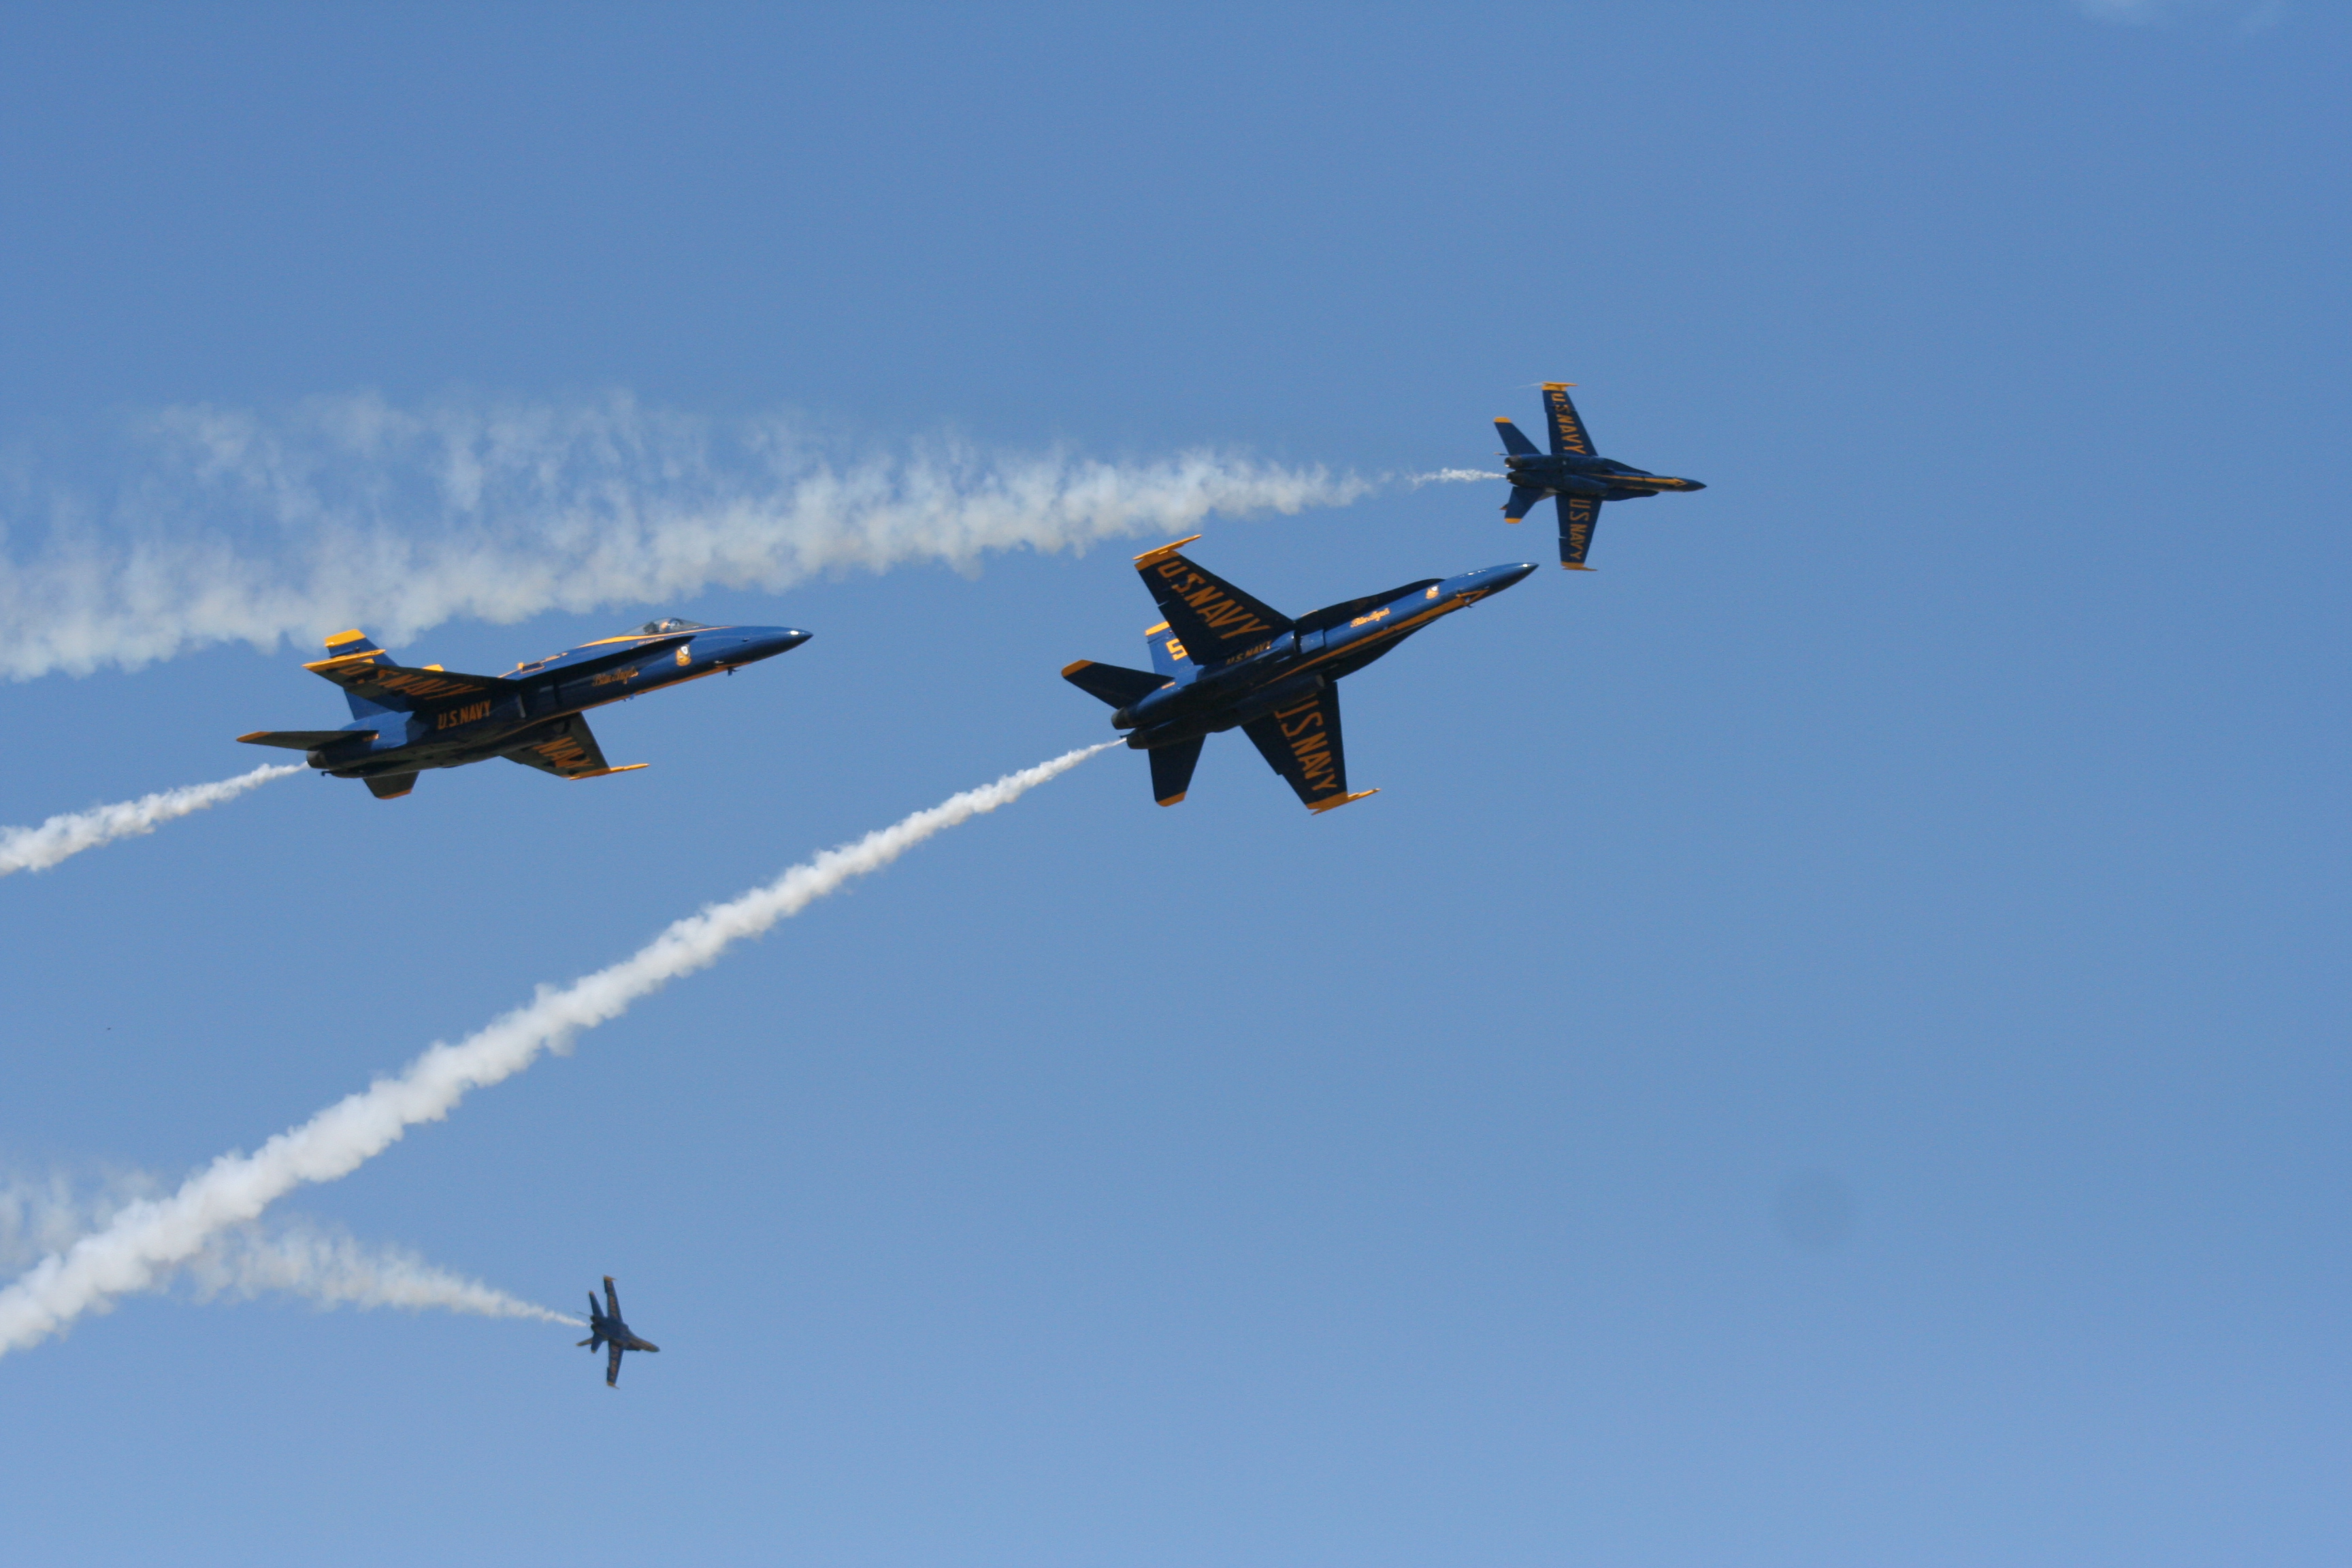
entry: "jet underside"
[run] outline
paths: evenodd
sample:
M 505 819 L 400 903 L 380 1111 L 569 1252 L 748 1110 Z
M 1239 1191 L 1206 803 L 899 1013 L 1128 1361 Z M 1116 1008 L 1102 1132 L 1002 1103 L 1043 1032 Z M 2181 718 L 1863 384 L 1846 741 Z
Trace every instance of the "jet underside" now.
M 1513 488 L 1503 510 L 1507 522 L 1518 523 L 1542 499 L 1552 499 L 1559 516 L 1560 563 L 1570 570 L 1590 570 L 1585 564 L 1602 503 L 1648 498 L 1667 491 L 1695 491 L 1706 488 L 1696 480 L 1654 474 L 1599 456 L 1564 384 L 1545 384 L 1544 389 L 1549 451 L 1541 453 L 1509 419 L 1496 418 L 1497 433 L 1504 442 L 1507 470 Z
M 1146 633 L 1154 668 L 1147 671 L 1080 660 L 1063 670 L 1066 679 L 1116 708 L 1111 723 L 1129 731 L 1127 745 L 1150 754 L 1154 799 L 1164 806 L 1182 801 L 1206 736 L 1240 727 L 1309 810 L 1320 813 L 1372 793 L 1349 791 L 1337 685 L 1433 621 L 1520 580 L 1532 565 L 1500 566 L 1448 579 L 1427 579 L 1331 606 L 1293 622 L 1178 552 L 1187 540 L 1137 558 L 1138 571 L 1167 619 Z
M 712 627 L 674 619 L 651 623 L 632 634 L 599 640 L 495 677 L 395 665 L 383 651 L 355 630 L 328 640 L 329 658 L 304 667 L 343 689 L 354 721 L 335 731 L 255 731 L 240 741 L 304 751 L 310 765 L 333 776 L 362 779 L 382 798 L 405 794 L 418 773 L 502 757 L 571 780 L 629 771 L 609 765 L 583 715 L 591 708 L 738 668 L 798 646 L 809 634 L 783 627 Z

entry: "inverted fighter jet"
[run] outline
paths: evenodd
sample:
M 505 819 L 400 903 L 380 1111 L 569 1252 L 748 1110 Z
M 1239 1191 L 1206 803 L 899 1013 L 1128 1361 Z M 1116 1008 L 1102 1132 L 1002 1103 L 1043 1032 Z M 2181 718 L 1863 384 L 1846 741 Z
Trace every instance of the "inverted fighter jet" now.
M 1207 734 L 1240 727 L 1309 810 L 1319 814 L 1378 792 L 1349 792 L 1336 684 L 1437 619 L 1521 581 L 1534 563 L 1499 565 L 1444 579 L 1428 579 L 1327 607 L 1294 622 L 1180 554 L 1195 535 L 1135 557 L 1135 564 L 1165 619 L 1145 632 L 1154 669 L 1146 671 L 1079 659 L 1061 671 L 1066 680 L 1113 707 L 1112 726 L 1129 731 L 1127 745 L 1150 754 L 1153 798 L 1164 807 L 1183 800 Z
M 1590 570 L 1584 563 L 1602 502 L 1647 498 L 1664 490 L 1696 491 L 1706 487 L 1692 479 L 1659 476 L 1599 457 L 1566 388 L 1574 384 L 1542 384 L 1551 449 L 1544 455 L 1507 418 L 1495 420 L 1505 445 L 1507 468 L 1514 488 L 1504 508 L 1505 521 L 1517 524 L 1545 495 L 1554 499 L 1559 520 L 1559 559 L 1564 569 Z
M 379 800 L 406 795 L 423 769 L 457 767 L 499 756 L 565 779 L 597 778 L 646 766 L 608 764 L 583 714 L 585 710 L 667 686 L 733 669 L 797 647 L 812 635 L 791 627 L 714 626 L 670 617 L 647 623 L 634 632 L 597 640 L 494 677 L 449 672 L 439 666 L 401 667 L 356 629 L 327 638 L 328 659 L 303 667 L 344 689 L 353 722 L 335 731 L 257 731 L 237 737 L 243 742 L 303 751 L 310 766 L 336 777 L 361 779 Z
M 623 1321 L 613 1276 L 603 1278 L 606 1309 L 600 1311 L 594 1291 L 589 1291 L 591 1337 L 577 1343 L 593 1351 L 601 1345 L 608 1349 L 607 1387 L 615 1387 L 624 1351 L 658 1352 L 659 1347 L 635 1335 Z

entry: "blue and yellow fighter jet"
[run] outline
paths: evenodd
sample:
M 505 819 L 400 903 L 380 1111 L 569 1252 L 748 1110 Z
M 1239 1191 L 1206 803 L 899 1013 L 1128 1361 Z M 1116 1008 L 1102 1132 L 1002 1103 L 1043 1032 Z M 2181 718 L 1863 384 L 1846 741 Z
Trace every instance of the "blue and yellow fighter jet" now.
M 614 1277 L 604 1278 L 605 1310 L 600 1310 L 594 1291 L 589 1291 L 591 1337 L 577 1343 L 593 1351 L 602 1347 L 608 1350 L 607 1387 L 615 1387 L 624 1352 L 659 1352 L 659 1347 L 635 1334 L 622 1319 Z
M 1659 476 L 1599 457 L 1567 390 L 1570 384 L 1542 384 L 1549 434 L 1549 454 L 1540 453 L 1510 420 L 1498 417 L 1495 422 L 1506 447 L 1507 468 L 1514 488 L 1503 510 L 1507 522 L 1518 523 L 1545 495 L 1554 498 L 1559 520 L 1559 558 L 1566 570 L 1591 570 L 1584 563 L 1602 502 L 1646 498 L 1665 490 L 1696 491 L 1706 487 L 1692 479 Z
M 585 710 L 669 685 L 733 669 L 798 647 L 812 634 L 781 626 L 711 626 L 672 617 L 647 623 L 633 633 L 597 640 L 495 677 L 450 672 L 438 666 L 400 667 L 357 629 L 327 639 L 328 658 L 304 667 L 344 689 L 354 722 L 336 731 L 258 731 L 237 737 L 243 742 L 304 751 L 310 766 L 336 777 L 361 779 L 379 800 L 406 795 L 423 769 L 461 766 L 499 756 L 569 780 L 599 777 L 646 765 L 610 766 L 583 715 Z
M 1337 684 L 1435 620 L 1516 584 L 1536 569 L 1532 563 L 1499 565 L 1444 579 L 1428 579 L 1327 607 L 1294 622 L 1179 553 L 1197 534 L 1138 556 L 1134 563 L 1166 619 L 1145 633 L 1154 668 L 1149 672 L 1079 659 L 1063 669 L 1064 679 L 1111 706 L 1113 727 L 1129 731 L 1126 744 L 1150 754 L 1153 796 L 1164 807 L 1183 800 L 1207 734 L 1240 727 L 1311 812 L 1320 813 L 1376 793 L 1348 791 Z

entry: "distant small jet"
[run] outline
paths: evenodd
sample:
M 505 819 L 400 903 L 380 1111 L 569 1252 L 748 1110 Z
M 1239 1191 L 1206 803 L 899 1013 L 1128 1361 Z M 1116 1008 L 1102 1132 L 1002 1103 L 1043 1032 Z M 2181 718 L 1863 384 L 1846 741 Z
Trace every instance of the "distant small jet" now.
M 303 667 L 344 689 L 354 722 L 337 731 L 256 731 L 236 738 L 242 742 L 303 751 L 310 766 L 339 778 L 360 778 L 379 800 L 404 796 L 423 769 L 461 766 L 499 756 L 568 779 L 595 778 L 644 767 L 609 765 L 583 714 L 586 709 L 737 668 L 796 647 L 813 634 L 771 626 L 709 626 L 691 620 L 667 618 L 539 660 L 520 664 L 504 678 L 461 674 L 436 666 L 400 667 L 357 629 L 327 638 L 328 659 Z
M 1536 569 L 1532 563 L 1499 565 L 1444 579 L 1427 579 L 1321 609 L 1294 622 L 1187 559 L 1179 551 L 1197 535 L 1135 557 L 1135 565 L 1166 620 L 1145 632 L 1154 668 L 1150 672 L 1080 659 L 1063 668 L 1064 679 L 1116 709 L 1111 725 L 1128 731 L 1127 745 L 1149 752 L 1154 799 L 1164 807 L 1183 800 L 1207 734 L 1240 727 L 1311 812 L 1321 813 L 1377 792 L 1348 791 L 1336 682 L 1381 657 L 1433 621 L 1514 584 Z
M 1495 422 L 1506 447 L 1507 468 L 1514 488 L 1503 510 L 1507 522 L 1518 523 L 1545 495 L 1554 499 L 1559 520 L 1559 559 L 1564 569 L 1591 570 L 1584 563 L 1602 502 L 1646 498 L 1665 490 L 1696 491 L 1706 487 L 1692 479 L 1658 476 L 1598 456 L 1567 390 L 1571 384 L 1542 384 L 1549 432 L 1549 454 L 1540 453 L 1510 420 L 1498 417 Z
M 616 1387 L 624 1351 L 658 1352 L 659 1347 L 635 1335 L 623 1321 L 613 1276 L 603 1278 L 606 1309 L 600 1311 L 594 1291 L 589 1291 L 591 1337 L 577 1343 L 593 1351 L 602 1345 L 608 1349 L 607 1387 Z

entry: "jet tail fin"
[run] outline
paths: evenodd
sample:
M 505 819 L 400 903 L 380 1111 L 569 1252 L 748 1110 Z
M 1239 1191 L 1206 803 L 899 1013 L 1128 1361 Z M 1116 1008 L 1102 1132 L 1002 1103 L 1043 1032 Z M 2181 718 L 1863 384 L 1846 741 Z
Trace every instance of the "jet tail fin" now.
M 1507 454 L 1513 456 L 1539 456 L 1539 450 L 1509 419 L 1498 417 L 1495 421 L 1498 437 L 1503 440 Z
M 1514 523 L 1520 521 L 1546 493 L 1542 489 L 1515 485 L 1504 508 L 1505 521 Z
M 1063 679 L 1114 708 L 1128 708 L 1154 689 L 1167 684 L 1167 678 L 1156 673 L 1080 659 L 1062 669 Z
M 1163 622 L 1145 632 L 1153 668 L 1165 679 L 1182 681 L 1198 676 L 1201 666 L 1192 663 L 1181 638 L 1169 623 Z

